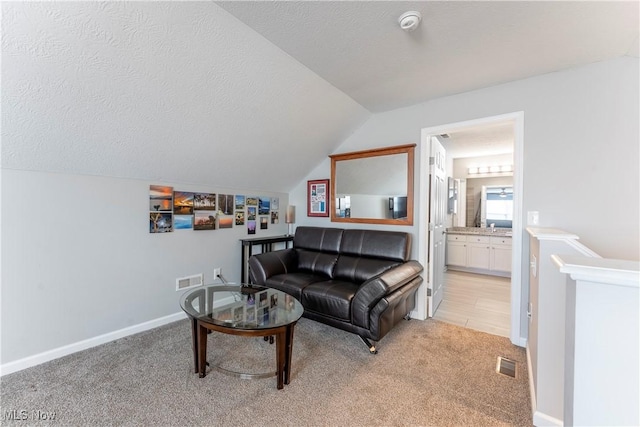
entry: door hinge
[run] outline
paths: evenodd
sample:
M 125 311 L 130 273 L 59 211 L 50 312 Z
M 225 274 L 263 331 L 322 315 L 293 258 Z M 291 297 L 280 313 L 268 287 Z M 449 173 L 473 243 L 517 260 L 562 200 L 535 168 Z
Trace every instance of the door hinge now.
M 428 229 L 429 231 L 433 231 L 435 230 L 435 226 L 434 223 L 429 223 L 428 225 Z

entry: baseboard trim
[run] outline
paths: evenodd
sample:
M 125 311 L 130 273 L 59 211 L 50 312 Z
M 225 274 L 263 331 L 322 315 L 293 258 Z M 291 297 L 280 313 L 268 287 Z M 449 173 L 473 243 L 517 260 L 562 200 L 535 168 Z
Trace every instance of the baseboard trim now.
M 528 342 L 527 338 L 526 338 L 519 336 L 511 340 L 511 342 L 515 345 L 523 348 L 527 348 L 528 344 Z
M 563 421 L 540 412 L 536 411 L 533 415 L 533 422 L 534 426 L 541 427 L 548 427 L 563 426 Z
M 0 365 L 0 376 L 6 375 L 26 369 L 61 357 L 122 338 L 131 335 L 142 332 L 180 320 L 187 318 L 185 312 L 181 312 L 166 316 L 121 329 L 71 344 L 67 345 L 8 363 Z
M 456 266 L 450 265 L 444 266 L 447 270 L 464 272 L 471 273 L 493 276 L 509 278 L 511 277 L 511 272 L 502 271 L 494 270 L 490 270 L 468 267 Z

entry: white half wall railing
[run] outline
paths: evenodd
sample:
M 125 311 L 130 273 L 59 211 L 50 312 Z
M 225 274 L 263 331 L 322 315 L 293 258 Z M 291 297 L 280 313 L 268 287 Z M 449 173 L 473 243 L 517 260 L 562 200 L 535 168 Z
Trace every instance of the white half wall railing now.
M 529 243 L 529 303 L 527 309 L 528 321 L 527 357 L 533 424 L 537 426 L 563 426 L 564 356 L 565 330 L 565 305 L 566 275 L 559 272 L 552 262 L 551 256 L 558 253 L 598 258 L 600 256 L 580 243 L 577 235 L 553 228 L 538 228 L 528 227 Z
M 535 426 L 640 425 L 640 262 L 605 259 L 579 242 L 577 235 L 553 228 L 526 228 L 529 239 L 529 330 L 526 348 L 532 407 L 532 421 Z
M 640 426 L 640 262 L 575 256 L 553 255 L 552 259 L 560 272 L 567 274 L 565 337 L 564 425 L 597 426 Z

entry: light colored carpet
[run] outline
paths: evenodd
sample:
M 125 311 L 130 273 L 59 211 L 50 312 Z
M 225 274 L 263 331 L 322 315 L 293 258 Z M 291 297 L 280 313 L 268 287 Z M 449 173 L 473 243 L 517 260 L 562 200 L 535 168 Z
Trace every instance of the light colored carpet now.
M 357 336 L 302 318 L 295 330 L 291 384 L 277 391 L 275 377 L 256 380 L 240 379 L 212 370 L 202 380 L 193 371 L 190 324 L 185 320 L 119 340 L 6 376 L 1 379 L 1 425 L 130 426 L 468 426 L 532 425 L 525 351 L 511 344 L 508 339 L 432 320 L 403 322 L 379 343 L 378 355 L 370 355 Z M 261 338 L 249 338 L 213 333 L 209 336 L 209 362 L 220 363 L 227 368 L 258 372 L 275 370 L 275 347 Z M 518 377 L 514 379 L 495 372 L 497 355 L 518 361 Z M 6 419 L 7 411 L 25 411 L 29 420 L 14 423 Z M 34 411 L 55 412 L 54 421 L 36 421 Z

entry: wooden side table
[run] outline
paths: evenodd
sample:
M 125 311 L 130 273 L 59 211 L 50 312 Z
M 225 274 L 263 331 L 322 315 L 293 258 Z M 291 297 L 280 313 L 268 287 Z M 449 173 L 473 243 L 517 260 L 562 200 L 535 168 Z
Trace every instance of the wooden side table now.
M 293 242 L 294 236 L 292 235 L 282 235 L 278 236 L 240 239 L 242 243 L 241 252 L 241 283 L 248 283 L 249 273 L 248 261 L 252 254 L 253 245 L 261 245 L 262 253 L 273 251 L 273 244 L 283 242 L 285 243 L 285 248 L 289 248 L 289 242 Z

